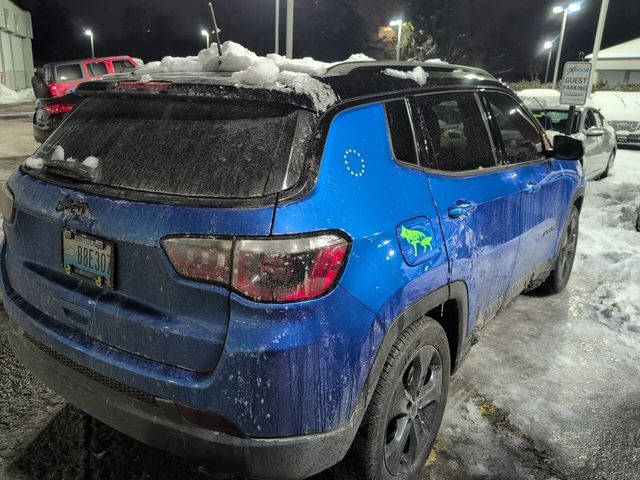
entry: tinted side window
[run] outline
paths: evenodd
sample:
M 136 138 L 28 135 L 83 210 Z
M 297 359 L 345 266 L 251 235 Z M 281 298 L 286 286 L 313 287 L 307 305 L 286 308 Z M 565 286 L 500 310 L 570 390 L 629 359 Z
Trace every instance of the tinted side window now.
M 585 130 L 588 130 L 589 128 L 596 127 L 601 127 L 601 124 L 598 117 L 596 115 L 593 110 L 588 110 L 586 114 L 585 123 Z
M 80 64 L 68 64 L 64 65 L 60 65 L 55 67 L 56 73 L 56 81 L 61 82 L 80 80 L 84 78 L 83 72 Z
M 386 116 L 393 150 L 395 158 L 400 161 L 412 164 L 418 164 L 415 149 L 412 129 L 406 105 L 405 100 L 397 100 L 385 103 Z
M 95 63 L 89 64 L 90 70 L 93 76 L 102 76 L 107 74 L 108 72 L 106 64 L 103 62 L 99 62 Z
M 485 94 L 492 118 L 493 123 L 500 133 L 504 149 L 501 153 L 501 160 L 503 164 L 511 164 L 537 160 L 543 158 L 543 150 L 542 137 L 539 132 L 528 119 L 525 113 L 515 100 L 504 94 L 490 92 Z
M 427 95 L 416 97 L 421 129 L 430 141 L 427 147 L 429 159 L 429 166 L 445 171 L 454 172 L 466 171 L 492 167 L 496 165 L 487 131 L 478 104 L 473 93 L 451 93 L 445 94 Z
M 112 62 L 114 69 L 115 73 L 121 73 L 131 71 L 136 69 L 136 67 L 130 61 L 126 60 L 115 60 Z

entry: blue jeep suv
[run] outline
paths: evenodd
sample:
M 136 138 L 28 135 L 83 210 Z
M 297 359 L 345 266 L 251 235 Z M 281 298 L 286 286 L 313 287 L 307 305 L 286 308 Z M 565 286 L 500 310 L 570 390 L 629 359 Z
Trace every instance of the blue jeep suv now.
M 1 291 L 11 324 L 10 343 L 17 357 L 41 380 L 83 410 L 132 437 L 222 473 L 264 479 L 300 479 L 325 471 L 330 479 L 416 479 L 434 443 L 444 411 L 450 376 L 466 357 L 474 333 L 516 295 L 536 287 L 559 293 L 570 279 L 585 183 L 581 166 L 582 144 L 559 135 L 551 146 L 537 122 L 511 91 L 494 79 L 470 69 L 449 65 L 369 62 L 336 65 L 314 80 L 336 99 L 324 110 L 305 90 L 244 88 L 223 74 L 156 74 L 151 82 L 133 75 L 83 84 L 76 93 L 84 98 L 64 123 L 8 181 L 1 194 L 5 238 L 1 254 Z M 406 72 L 419 66 L 428 72 L 426 85 L 383 73 L 387 67 Z

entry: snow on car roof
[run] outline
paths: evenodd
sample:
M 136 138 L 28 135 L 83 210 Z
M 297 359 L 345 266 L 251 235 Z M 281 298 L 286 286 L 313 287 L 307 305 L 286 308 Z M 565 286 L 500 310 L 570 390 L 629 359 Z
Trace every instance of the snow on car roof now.
M 105 80 L 110 82 L 135 79 L 149 82 L 161 80 L 179 83 L 223 85 L 228 88 L 260 90 L 307 98 L 311 104 L 310 108 L 321 113 L 343 100 L 360 96 L 392 92 L 424 86 L 427 77 L 437 76 L 459 77 L 457 81 L 466 82 L 486 80 L 496 82 L 492 76 L 483 70 L 437 62 L 379 62 L 363 54 L 355 54 L 341 62 L 331 63 L 319 61 L 312 58 L 291 59 L 275 54 L 260 56 L 239 44 L 228 40 L 221 45 L 222 55 L 220 55 L 216 44 L 199 52 L 198 56 L 180 57 L 167 56 L 160 61 L 151 62 L 132 73 L 104 76 Z M 416 75 L 417 67 L 425 70 L 424 74 Z M 352 81 L 344 81 L 345 77 L 353 77 Z M 404 74 L 403 71 L 413 71 L 412 75 Z M 390 70 L 394 71 L 392 79 L 389 75 Z M 80 91 L 90 90 L 81 86 Z

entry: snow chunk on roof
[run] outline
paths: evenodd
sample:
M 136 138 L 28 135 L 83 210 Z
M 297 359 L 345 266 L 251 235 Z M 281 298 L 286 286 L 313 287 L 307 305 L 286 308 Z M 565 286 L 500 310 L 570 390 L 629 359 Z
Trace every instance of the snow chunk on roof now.
M 235 42 L 227 41 L 221 45 L 222 55 L 220 55 L 216 44 L 212 44 L 210 48 L 200 51 L 196 57 L 165 57 L 159 62 L 151 62 L 137 70 L 137 74 L 143 74 L 144 81 L 150 81 L 153 73 L 190 72 L 214 72 L 218 71 L 233 72 L 232 77 L 239 87 L 245 86 L 255 88 L 283 89 L 285 91 L 294 91 L 310 97 L 319 111 L 324 111 L 338 101 L 331 87 L 311 77 L 316 76 L 324 76 L 329 68 L 338 63 L 371 61 L 375 60 L 361 53 L 352 55 L 343 62 L 329 63 L 316 60 L 310 57 L 299 59 L 289 59 L 277 54 L 271 54 L 263 57 Z M 418 83 L 423 77 L 426 83 L 426 72 L 423 71 L 416 76 Z
M 388 68 L 383 71 L 384 74 L 395 78 L 403 79 L 407 79 L 415 81 L 418 85 L 423 86 L 427 83 L 428 74 L 422 67 L 418 66 L 411 71 L 402 71 Z
M 159 62 L 155 61 L 149 63 L 137 70 L 137 73 L 144 74 L 160 73 L 183 72 L 199 72 L 203 71 L 202 64 L 198 61 L 198 57 L 178 57 L 166 56 Z
M 279 68 L 271 61 L 267 59 L 259 59 L 256 63 L 245 70 L 233 73 L 232 78 L 241 84 L 251 85 L 263 87 L 275 84 L 276 78 L 280 72 Z
M 320 76 L 324 75 L 332 64 L 319 61 L 310 57 L 306 57 L 301 59 L 289 59 L 277 54 L 270 54 L 266 57 L 275 63 L 281 71 L 286 71 L 304 73 L 314 76 Z
M 337 96 L 331 87 L 324 83 L 312 77 L 305 73 L 300 73 L 284 71 L 279 73 L 276 79 L 277 83 L 275 88 L 278 88 L 279 84 L 294 91 L 305 95 L 312 99 L 314 105 L 318 111 L 325 111 L 334 104 L 337 103 Z
M 362 53 L 355 53 L 357 54 L 353 54 L 343 62 L 339 62 L 339 63 L 360 62 L 376 61 L 376 60 Z

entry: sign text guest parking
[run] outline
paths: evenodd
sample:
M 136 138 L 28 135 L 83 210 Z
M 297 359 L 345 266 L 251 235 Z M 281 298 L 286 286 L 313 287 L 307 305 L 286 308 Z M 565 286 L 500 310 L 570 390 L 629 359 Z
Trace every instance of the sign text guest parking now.
M 585 104 L 588 97 L 588 88 L 592 67 L 591 63 L 587 62 L 569 62 L 565 64 L 562 85 L 560 103 L 565 105 L 582 106 Z

